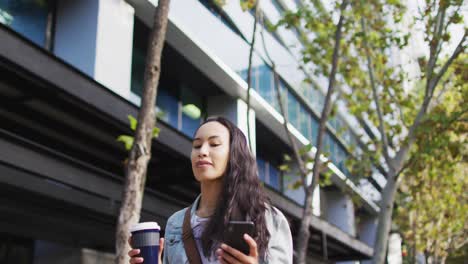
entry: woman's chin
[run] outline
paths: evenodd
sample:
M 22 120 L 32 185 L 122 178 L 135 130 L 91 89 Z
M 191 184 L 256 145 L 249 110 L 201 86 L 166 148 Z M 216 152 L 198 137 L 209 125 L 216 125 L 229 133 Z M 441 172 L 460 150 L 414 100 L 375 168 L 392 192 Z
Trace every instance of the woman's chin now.
M 196 180 L 203 184 L 204 183 L 209 183 L 216 182 L 221 180 L 222 176 L 208 175 L 198 175 L 197 177 L 196 175 Z

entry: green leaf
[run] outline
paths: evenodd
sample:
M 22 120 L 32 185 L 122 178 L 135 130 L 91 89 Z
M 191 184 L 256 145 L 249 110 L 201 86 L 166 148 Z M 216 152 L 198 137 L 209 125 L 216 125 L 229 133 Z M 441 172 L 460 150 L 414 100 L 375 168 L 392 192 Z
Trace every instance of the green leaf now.
M 153 130 L 153 138 L 157 138 L 158 137 L 160 132 L 160 128 L 156 127 L 154 127 Z
M 295 190 L 300 189 L 298 188 L 302 187 L 302 183 L 300 179 L 298 180 L 293 183 L 289 185 L 290 189 Z
M 137 124 L 137 119 L 131 115 L 128 115 L 128 118 L 130 122 L 130 128 L 134 131 L 136 130 Z
M 124 143 L 125 147 L 125 148 L 127 151 L 131 150 L 134 141 L 134 137 L 127 135 L 120 135 L 117 139 L 118 142 L 120 142 Z
M 280 165 L 278 168 L 280 171 L 286 172 L 284 171 L 289 171 L 289 166 L 285 164 Z

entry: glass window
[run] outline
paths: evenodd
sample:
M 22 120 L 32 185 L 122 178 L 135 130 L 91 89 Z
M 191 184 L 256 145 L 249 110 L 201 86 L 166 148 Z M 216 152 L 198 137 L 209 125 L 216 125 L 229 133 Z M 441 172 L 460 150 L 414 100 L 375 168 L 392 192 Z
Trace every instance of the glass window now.
M 32 1 L 4 0 L 0 0 L 0 23 L 4 24 L 16 31 L 38 45 L 43 46 L 45 45 L 46 39 L 47 17 L 51 8 L 51 4 L 50 1 Z
M 311 131 L 311 140 L 312 144 L 316 146 L 317 145 L 318 129 L 318 125 L 319 125 L 317 120 L 316 119 L 313 115 L 310 115 Z
M 337 121 L 337 120 L 336 116 L 334 116 L 330 118 L 329 121 L 328 121 L 332 128 L 336 131 L 338 130 Z
M 324 101 L 324 95 L 317 89 L 313 89 L 315 88 L 311 89 L 312 106 L 316 112 L 321 113 L 323 109 Z
M 348 174 L 348 172 L 345 166 L 345 161 L 347 157 L 347 154 L 345 150 L 341 146 L 338 148 L 337 159 L 337 163 L 340 170 L 346 174 Z
M 257 160 L 258 171 L 260 180 L 263 182 L 265 181 L 265 161 L 259 157 L 257 157 L 256 162 Z
M 288 92 L 288 96 L 287 100 L 288 104 L 287 110 L 288 108 L 288 117 L 289 121 L 294 127 L 299 128 L 299 103 L 293 94 L 289 91 Z
M 323 141 L 322 143 L 323 149 L 322 147 L 323 152 L 327 152 L 326 154 L 327 158 L 329 158 L 330 146 L 330 139 L 327 132 L 326 131 L 323 137 Z
M 310 115 L 303 105 L 300 105 L 300 116 L 299 114 L 300 129 L 301 133 L 307 138 L 310 139 L 310 127 L 309 123 L 310 119 Z
M 281 94 L 281 98 L 283 102 L 283 106 L 285 109 L 286 112 L 287 110 L 287 89 L 282 81 L 280 79 L 279 84 L 279 89 Z M 272 100 L 273 107 L 279 112 L 277 113 L 281 113 L 281 111 L 280 107 L 278 103 L 276 92 L 276 88 L 274 86 L 274 80 L 273 82 L 273 88 L 274 94 L 273 92 L 274 98 L 274 100 Z
M 144 77 L 145 61 L 145 54 L 142 50 L 134 48 L 133 50 L 132 61 L 131 83 L 131 91 L 136 94 L 140 96 L 142 95 Z
M 293 189 L 291 185 L 295 184 L 298 179 L 299 176 L 294 174 L 295 175 L 287 175 L 283 177 L 283 189 L 282 193 L 287 197 L 294 201 L 301 206 L 303 206 L 304 205 L 305 193 L 303 188 L 301 187 L 297 189 Z
M 202 108 L 202 98 L 186 86 L 182 86 L 181 90 L 182 112 L 182 125 L 181 129 L 183 133 L 191 137 L 195 134 L 196 129 L 197 129 L 201 122 Z
M 273 74 L 271 70 L 268 66 L 264 65 L 259 67 L 258 66 L 259 84 L 258 89 L 259 91 L 261 96 L 268 102 L 273 102 L 275 97 L 273 82 Z
M 178 101 L 176 97 L 168 92 L 166 89 L 160 89 L 162 88 L 158 89 L 158 93 L 156 103 L 158 110 L 163 114 L 159 113 L 158 115 L 160 118 L 175 128 L 178 128 Z
M 196 129 L 200 124 L 202 116 L 202 105 L 203 107 L 202 97 L 193 91 L 191 87 L 180 85 L 177 81 L 160 78 L 159 85 L 156 101 L 156 105 L 159 112 L 158 117 L 163 120 L 176 129 L 180 130 L 189 137 L 192 137 Z M 132 68 L 131 91 L 141 97 L 143 88 L 145 63 L 149 30 L 140 20 L 135 19 L 134 28 L 134 33 L 132 57 Z
M 280 181 L 278 169 L 270 164 L 269 169 L 269 185 L 275 189 L 279 191 L 280 189 Z
M 135 19 L 134 24 L 134 34 L 133 41 L 131 75 L 131 91 L 136 94 L 140 96 L 142 95 L 143 86 L 144 78 L 145 62 L 147 49 L 147 44 L 149 31 L 148 27 L 144 24 L 139 19 Z

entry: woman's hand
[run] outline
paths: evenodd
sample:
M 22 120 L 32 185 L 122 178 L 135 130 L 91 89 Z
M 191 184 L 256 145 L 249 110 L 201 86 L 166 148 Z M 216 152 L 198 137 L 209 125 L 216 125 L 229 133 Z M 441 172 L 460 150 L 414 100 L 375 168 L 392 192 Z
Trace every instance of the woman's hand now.
M 253 238 L 246 234 L 244 234 L 244 238 L 249 246 L 249 255 L 246 255 L 239 251 L 225 244 L 221 244 L 221 248 L 216 251 L 217 256 L 220 263 L 225 264 L 258 264 L 258 255 L 257 244 Z
M 128 257 L 129 255 L 131 259 L 129 261 L 130 264 L 143 263 L 144 259 L 141 257 L 136 257 L 140 252 L 140 250 L 138 249 L 134 249 L 132 248 L 128 253 Z M 161 264 L 162 264 L 162 254 L 164 247 L 164 238 L 160 238 L 159 244 L 160 246 L 158 257 L 158 263 Z M 130 247 L 132 247 L 131 238 L 131 236 L 128 241 L 128 242 L 130 245 Z

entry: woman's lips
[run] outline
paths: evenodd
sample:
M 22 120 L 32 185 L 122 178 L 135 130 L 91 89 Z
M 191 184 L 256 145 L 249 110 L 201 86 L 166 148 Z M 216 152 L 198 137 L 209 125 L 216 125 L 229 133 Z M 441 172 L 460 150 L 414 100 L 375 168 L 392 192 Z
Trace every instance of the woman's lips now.
M 199 167 L 207 167 L 212 166 L 212 163 L 211 163 L 207 161 L 198 161 L 197 163 L 196 161 L 196 166 Z

